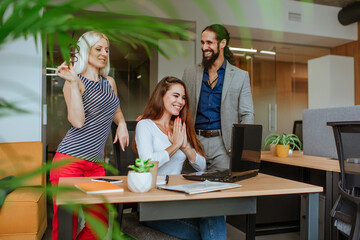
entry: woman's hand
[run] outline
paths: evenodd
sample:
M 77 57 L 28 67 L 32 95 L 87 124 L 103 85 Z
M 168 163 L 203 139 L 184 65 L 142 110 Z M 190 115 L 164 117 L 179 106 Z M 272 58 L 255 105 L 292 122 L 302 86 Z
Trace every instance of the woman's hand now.
M 186 124 L 181 122 L 181 118 L 177 117 L 174 121 L 173 129 L 172 133 L 168 132 L 168 136 L 169 140 L 172 144 L 171 146 L 166 149 L 168 151 L 170 158 L 176 151 L 180 150 L 184 152 L 187 157 L 191 162 L 195 162 L 196 160 L 196 153 L 188 143 L 186 131 Z
M 76 73 L 71 63 L 69 66 L 65 63 L 67 62 L 63 62 L 62 64 L 57 67 L 56 74 L 60 77 L 72 84 L 74 83 L 78 83 L 79 78 L 78 78 Z
M 186 131 L 186 125 L 184 121 L 182 128 L 183 138 L 183 142 L 180 148 L 182 150 L 184 150 L 188 145 L 188 141 Z
M 172 133 L 168 132 L 168 137 L 170 142 L 176 146 L 176 148 L 180 148 L 183 144 L 184 140 L 184 128 L 186 134 L 186 130 L 184 126 L 182 125 L 180 116 L 179 118 L 178 116 L 174 121 Z
M 183 141 L 180 147 L 180 149 L 187 157 L 190 162 L 196 162 L 196 153 L 194 149 L 188 144 L 188 141 L 186 131 L 186 126 L 185 121 L 182 125 L 181 129 L 181 133 L 183 137 Z
M 117 143 L 115 142 L 119 141 L 120 146 L 123 152 L 124 150 L 125 152 L 125 146 L 128 147 L 129 143 L 129 136 L 128 131 L 125 123 L 120 122 L 117 128 L 115 137 L 113 143 Z

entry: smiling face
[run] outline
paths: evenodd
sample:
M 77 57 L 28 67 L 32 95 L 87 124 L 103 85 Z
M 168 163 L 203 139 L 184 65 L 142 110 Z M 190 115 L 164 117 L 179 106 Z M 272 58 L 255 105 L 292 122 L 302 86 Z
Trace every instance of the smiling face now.
M 201 47 L 203 54 L 203 66 L 206 68 L 210 68 L 213 64 L 219 57 L 219 55 L 223 56 L 224 49 L 226 42 L 225 38 L 223 40 L 219 42 L 216 37 L 216 33 L 212 31 L 208 30 L 206 30 L 202 33 L 201 38 Z
M 219 44 L 217 40 L 216 39 L 216 35 L 214 32 L 206 30 L 206 31 L 203 32 L 201 38 L 201 47 L 203 54 L 203 58 L 206 60 L 208 60 L 212 58 L 216 55 L 218 56 L 219 54 Z M 215 60 L 217 58 L 216 56 Z
M 103 38 L 102 38 L 92 46 L 89 53 L 88 64 L 90 66 L 100 69 L 105 67 L 107 63 L 109 54 L 109 44 L 107 40 Z
M 185 104 L 185 91 L 184 87 L 180 84 L 173 84 L 165 94 L 163 97 L 164 109 L 164 113 L 173 116 L 178 116 L 180 112 L 183 108 Z

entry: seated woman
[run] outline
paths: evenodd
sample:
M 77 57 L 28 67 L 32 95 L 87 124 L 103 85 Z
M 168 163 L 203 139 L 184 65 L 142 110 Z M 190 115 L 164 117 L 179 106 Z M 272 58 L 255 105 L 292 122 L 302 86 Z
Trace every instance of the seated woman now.
M 189 108 L 189 99 L 186 87 L 184 82 L 174 77 L 164 77 L 157 85 L 151 96 L 137 125 L 135 135 L 135 147 L 137 150 L 140 158 L 146 159 L 150 158 L 154 161 L 159 161 L 158 175 L 175 174 L 180 174 L 185 160 L 188 159 L 189 163 L 198 171 L 204 171 L 206 167 L 206 162 L 201 144 L 196 136 L 193 120 Z M 186 219 L 152 221 L 144 222 L 145 225 L 174 236 L 184 239 L 215 239 L 217 240 L 226 239 L 226 225 L 224 215 L 217 217 L 213 217 Z

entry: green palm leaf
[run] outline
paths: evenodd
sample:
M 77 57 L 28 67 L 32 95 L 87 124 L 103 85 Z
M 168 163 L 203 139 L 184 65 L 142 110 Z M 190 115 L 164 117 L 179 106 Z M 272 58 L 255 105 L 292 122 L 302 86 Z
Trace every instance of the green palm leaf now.
M 149 16 L 145 16 L 135 9 L 129 7 L 129 2 L 125 0 L 116 1 L 118 3 L 126 5 L 122 11 L 120 6 L 115 13 L 108 10 L 104 12 L 90 12 L 85 10 L 90 6 L 101 5 L 107 10 L 107 4 L 116 0 L 82 0 L 78 1 L 66 0 L 60 5 L 55 5 L 49 0 L 14 0 L 16 1 L 5 0 L 0 3 L 0 16 L 1 20 L 0 35 L 0 46 L 5 43 L 12 40 L 23 37 L 33 36 L 37 42 L 40 36 L 44 46 L 47 36 L 48 38 L 47 46 L 50 53 L 50 60 L 53 56 L 52 51 L 55 45 L 59 45 L 61 53 L 64 59 L 69 59 L 70 55 L 68 51 L 70 46 L 75 44 L 74 40 L 72 36 L 73 32 L 79 33 L 83 31 L 93 30 L 105 33 L 111 39 L 109 40 L 118 46 L 124 46 L 124 44 L 133 48 L 142 46 L 150 56 L 150 46 L 168 58 L 168 54 L 175 54 L 172 47 L 159 47 L 157 42 L 158 40 L 175 36 L 180 39 L 189 39 L 190 35 L 188 24 L 180 23 L 175 21 L 170 24 L 165 23 L 160 20 Z M 169 3 L 162 7 L 170 9 L 170 12 L 174 13 L 175 9 L 170 7 Z
M 36 43 L 41 41 L 43 48 L 48 50 L 50 59 L 53 59 L 53 48 L 58 45 L 64 59 L 70 59 L 69 47 L 76 44 L 73 34 L 78 35 L 85 31 L 93 30 L 101 32 L 108 36 L 112 44 L 117 45 L 122 53 L 130 48 L 142 47 L 150 56 L 150 47 L 166 56 L 176 53 L 171 45 L 158 46 L 158 40 L 171 38 L 180 39 L 190 39 L 191 32 L 187 30 L 191 25 L 175 21 L 166 23 L 157 18 L 146 16 L 137 9 L 132 0 L 64 0 L 60 1 L 46 0 L 0 0 L 0 48 L 6 43 L 21 38 L 34 37 Z M 24 182 L 36 175 L 47 173 L 55 165 L 47 164 L 42 168 L 0 183 L 0 200 L 5 198 L 5 191 L 9 188 L 16 188 L 22 186 Z M 9 112 L 20 113 L 28 113 L 22 109 L 18 108 L 16 104 L 0 99 L 0 117 L 7 116 Z M 168 0 L 153 0 L 155 5 L 172 17 L 178 18 L 177 11 Z M 73 188 L 55 188 L 50 185 L 46 187 L 47 196 L 51 197 L 54 192 L 67 192 Z M 114 224 L 115 239 L 131 239 L 122 233 L 118 225 Z M 139 163 L 140 171 L 148 171 L 155 164 L 149 164 L 150 159 Z M 104 12 L 91 12 L 86 9 L 97 6 L 102 6 Z M 94 219 L 89 220 L 99 232 L 104 231 Z M 107 5 L 114 2 L 119 8 L 113 9 Z M 203 3 L 206 0 L 198 0 Z

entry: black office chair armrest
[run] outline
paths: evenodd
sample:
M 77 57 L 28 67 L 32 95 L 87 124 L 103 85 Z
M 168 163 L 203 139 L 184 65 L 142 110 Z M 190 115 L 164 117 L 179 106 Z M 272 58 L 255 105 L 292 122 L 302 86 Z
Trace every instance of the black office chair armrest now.
M 360 197 L 354 196 L 350 194 L 343 190 L 341 183 L 341 181 L 338 182 L 338 187 L 340 195 L 347 199 L 348 200 L 359 206 L 360 206 Z

